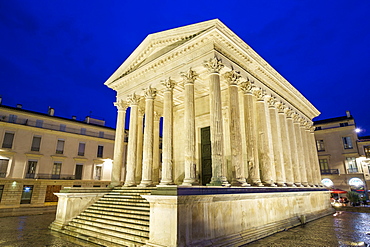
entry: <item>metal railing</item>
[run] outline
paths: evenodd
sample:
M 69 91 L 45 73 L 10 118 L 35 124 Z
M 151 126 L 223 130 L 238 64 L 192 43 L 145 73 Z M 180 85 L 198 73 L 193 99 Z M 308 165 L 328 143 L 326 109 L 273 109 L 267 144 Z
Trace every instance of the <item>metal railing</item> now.
M 347 171 L 349 173 L 358 173 L 359 172 L 358 168 L 348 168 Z
M 3 122 L 7 122 L 15 124 L 24 125 L 39 128 L 53 130 L 70 133 L 77 134 L 81 134 L 81 129 L 79 129 L 68 127 L 61 129 L 60 125 L 55 124 L 43 123 L 41 127 L 36 125 L 36 121 L 34 120 L 27 119 L 23 118 L 18 118 L 18 116 L 15 120 L 13 119 L 9 119 L 9 116 L 4 115 L 0 115 L 0 121 Z M 114 140 L 115 136 L 114 135 L 110 135 L 106 133 L 105 132 L 103 136 L 100 131 L 90 131 L 86 130 L 83 135 L 101 138 L 104 139 Z
M 339 174 L 339 169 L 324 169 L 326 170 L 321 170 L 321 174 L 323 175 L 338 174 Z
M 31 174 L 27 173 L 25 177 L 25 178 L 38 179 L 48 179 L 65 180 L 75 180 L 75 176 L 74 175 L 64 174 L 43 174 L 45 173 Z

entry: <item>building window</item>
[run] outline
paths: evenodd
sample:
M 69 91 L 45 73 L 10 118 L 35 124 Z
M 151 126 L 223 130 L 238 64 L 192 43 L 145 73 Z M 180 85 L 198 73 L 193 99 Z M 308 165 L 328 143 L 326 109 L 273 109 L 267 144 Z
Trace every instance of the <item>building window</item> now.
M 99 138 L 104 138 L 104 133 L 105 132 L 101 131 L 99 133 Z
M 0 159 L 0 178 L 5 178 L 7 173 L 8 166 L 9 160 L 7 159 Z
M 32 151 L 38 151 L 40 150 L 41 136 L 34 136 L 32 141 L 31 150 Z
M 330 174 L 330 172 L 328 164 L 328 160 L 326 159 L 319 159 L 320 168 L 321 174 Z
M 85 143 L 84 142 L 80 142 L 79 144 L 78 151 L 78 156 L 84 156 L 85 150 Z
M 75 171 L 75 178 L 76 180 L 80 180 L 82 179 L 83 165 L 84 164 L 76 164 Z
M 9 121 L 7 122 L 12 123 L 16 123 L 17 117 L 17 115 L 10 114 L 9 117 Z
M 370 146 L 364 146 L 364 151 L 366 158 L 370 158 Z
M 344 127 L 350 125 L 347 123 L 340 123 L 340 127 Z
M 97 180 L 101 180 L 102 170 L 102 166 L 100 165 L 96 165 L 95 168 L 95 175 L 94 179 Z
M 317 150 L 318 151 L 325 151 L 324 142 L 324 140 L 316 140 Z
M 356 158 L 354 157 L 347 157 L 346 160 L 348 171 L 348 173 L 358 173 L 358 169 L 356 161 Z
M 315 130 L 322 130 L 322 127 L 320 126 L 316 127 L 315 126 Z
M 65 141 L 61 139 L 59 139 L 57 143 L 56 152 L 56 154 L 63 154 L 64 150 L 64 145 Z
M 8 132 L 6 132 L 4 136 L 2 147 L 3 148 L 12 148 L 14 136 L 14 133 Z
M 0 203 L 1 201 L 1 200 L 4 188 L 4 185 L 0 185 Z
M 66 125 L 64 124 L 60 124 L 60 131 L 64 131 L 62 132 L 66 131 Z
M 29 160 L 28 163 L 28 167 L 27 171 L 26 178 L 35 178 L 36 169 L 38 161 L 36 160 Z
M 97 157 L 100 158 L 104 157 L 103 156 L 103 150 L 104 146 L 100 145 L 98 145 L 97 153 Z
M 342 137 L 344 148 L 345 149 L 352 149 L 353 147 L 351 137 Z
M 81 128 L 80 133 L 81 135 L 85 135 L 86 133 L 86 128 Z
M 36 120 L 36 127 L 42 128 L 43 126 L 43 120 Z
M 61 170 L 62 162 L 54 162 L 52 172 L 52 179 L 58 179 L 60 178 Z
M 30 204 L 31 202 L 32 193 L 33 187 L 32 185 L 27 185 L 23 186 L 22 196 L 21 197 L 21 202 L 19 203 L 24 204 Z

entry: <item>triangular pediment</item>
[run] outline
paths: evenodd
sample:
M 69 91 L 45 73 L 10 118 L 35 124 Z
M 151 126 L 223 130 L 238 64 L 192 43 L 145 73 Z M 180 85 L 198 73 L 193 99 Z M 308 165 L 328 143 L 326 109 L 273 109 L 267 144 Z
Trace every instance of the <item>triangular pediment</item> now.
M 123 77 L 144 66 L 152 61 L 178 47 L 183 45 L 202 34 L 214 28 L 229 29 L 218 19 L 211 20 L 186 26 L 172 29 L 148 35 L 143 41 L 135 50 L 113 74 L 105 83 L 106 86 L 118 79 Z

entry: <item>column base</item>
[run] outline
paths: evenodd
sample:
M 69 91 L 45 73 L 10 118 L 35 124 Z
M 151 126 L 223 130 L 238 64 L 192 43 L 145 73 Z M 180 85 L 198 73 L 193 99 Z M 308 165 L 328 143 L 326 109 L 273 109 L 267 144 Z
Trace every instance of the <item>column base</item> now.
M 277 186 L 280 187 L 287 187 L 287 185 L 283 182 L 277 182 Z
M 174 185 L 173 181 L 171 180 L 163 180 L 156 186 L 163 186 L 170 185 Z
M 182 184 L 181 185 L 185 186 L 189 186 L 198 185 L 198 181 L 195 179 L 189 178 L 185 178 L 187 179 L 184 179 Z
M 263 183 L 262 182 L 257 180 L 258 181 L 252 181 L 252 185 L 255 186 L 260 187 L 264 187 Z
M 127 182 L 122 186 L 125 187 L 136 187 L 136 183 L 134 182 Z
M 247 183 L 246 179 L 238 179 L 240 180 L 236 179 L 233 179 L 232 184 L 231 182 L 231 186 L 247 187 L 252 185 L 248 184 L 250 183 Z
M 308 182 L 302 182 L 302 185 L 305 187 L 309 187 L 309 186 Z
M 288 187 L 297 187 L 294 183 L 290 182 L 288 182 L 286 183 Z
M 299 182 L 297 182 L 293 183 L 297 186 L 295 187 L 303 187 L 303 185 Z
M 154 186 L 152 181 L 148 180 L 149 181 L 141 181 L 141 183 L 136 187 L 153 187 Z

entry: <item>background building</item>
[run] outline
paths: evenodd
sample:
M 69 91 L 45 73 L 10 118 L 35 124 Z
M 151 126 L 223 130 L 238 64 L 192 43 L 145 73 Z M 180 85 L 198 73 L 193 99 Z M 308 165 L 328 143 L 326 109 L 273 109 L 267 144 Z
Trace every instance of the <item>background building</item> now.
M 24 214 L 27 208 L 31 211 L 40 209 L 45 210 L 44 206 L 56 204 L 57 198 L 53 193 L 64 187 L 105 187 L 110 183 L 114 144 L 115 129 L 104 126 L 104 121 L 88 117 L 83 121 L 78 121 L 74 116 L 70 119 L 54 116 L 54 108 L 49 108 L 48 114 L 40 113 L 22 109 L 21 105 L 14 107 L 0 105 L 0 214 Z M 53 207 L 45 207 L 52 210 Z
M 346 191 L 353 190 L 366 194 L 367 189 L 370 185 L 369 164 L 370 166 L 370 137 L 365 138 L 358 137 L 355 121 L 348 110 L 345 116 L 321 120 L 319 121 L 314 121 L 316 143 L 321 173 L 323 183 L 332 188 L 344 190 Z

